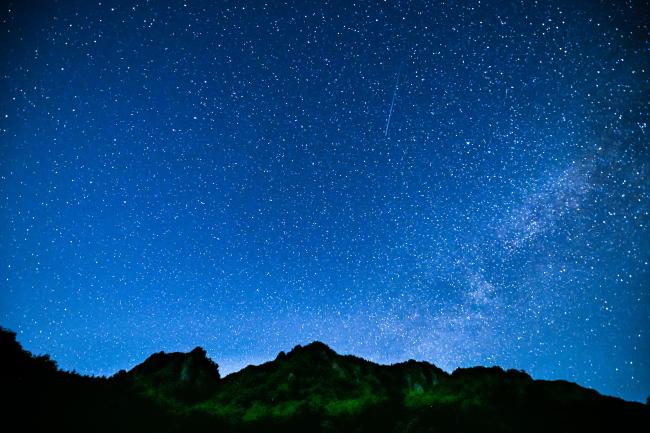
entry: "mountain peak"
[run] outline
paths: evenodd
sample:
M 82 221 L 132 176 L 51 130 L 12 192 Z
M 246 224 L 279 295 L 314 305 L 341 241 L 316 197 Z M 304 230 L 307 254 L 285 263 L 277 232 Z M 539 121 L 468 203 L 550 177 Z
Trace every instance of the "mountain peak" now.
M 301 352 L 323 353 L 334 354 L 335 352 L 329 346 L 324 343 L 320 341 L 314 341 L 304 346 L 298 344 L 292 349 L 290 353 Z
M 143 363 L 136 366 L 131 371 L 138 374 L 147 374 L 154 373 L 161 370 L 171 368 L 177 368 L 191 364 L 195 367 L 203 368 L 207 370 L 214 370 L 218 373 L 218 365 L 214 363 L 211 359 L 207 357 L 207 352 L 202 348 L 198 346 L 189 352 L 166 352 L 162 351 L 149 356 Z
M 206 350 L 199 346 L 197 346 L 189 352 L 190 354 L 194 356 L 198 356 L 203 358 L 208 359 Z
M 315 341 L 305 345 L 297 345 L 287 354 L 281 353 L 278 355 L 278 359 L 306 359 L 310 362 L 328 362 L 340 356 L 332 349 L 324 343 L 319 341 Z
M 177 352 L 168 353 L 159 352 L 148 357 L 143 363 L 136 366 L 128 373 L 137 383 L 146 388 L 156 388 L 166 390 L 168 394 L 180 397 L 184 399 L 196 399 L 211 392 L 220 379 L 218 365 L 209 358 L 205 350 L 199 346 L 187 353 Z

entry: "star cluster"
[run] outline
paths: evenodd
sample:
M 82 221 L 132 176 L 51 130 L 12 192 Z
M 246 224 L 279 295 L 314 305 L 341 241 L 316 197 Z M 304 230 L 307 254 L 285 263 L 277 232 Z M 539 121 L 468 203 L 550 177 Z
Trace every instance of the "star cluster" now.
M 318 339 L 341 351 L 388 363 L 417 357 L 451 371 L 458 366 L 493 365 L 526 370 L 535 377 L 571 380 L 609 394 L 642 401 L 650 392 L 650 323 L 649 82 L 648 16 L 641 1 L 487 1 L 70 1 L 48 2 L 6 1 L 0 12 L 2 52 L 0 106 L 0 319 L 30 351 L 50 354 L 64 368 L 90 374 L 110 374 L 133 365 L 152 352 L 204 346 L 225 373 L 275 357 L 277 352 Z

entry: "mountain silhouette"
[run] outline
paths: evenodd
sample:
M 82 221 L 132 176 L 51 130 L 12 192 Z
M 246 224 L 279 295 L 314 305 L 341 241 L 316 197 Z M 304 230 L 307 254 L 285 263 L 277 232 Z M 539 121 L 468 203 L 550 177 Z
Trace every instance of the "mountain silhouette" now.
M 150 356 L 141 364 L 129 371 L 128 378 L 133 381 L 133 385 L 142 393 L 159 394 L 170 399 L 177 399 L 187 402 L 198 401 L 208 397 L 216 390 L 220 377 L 218 370 L 218 365 L 208 358 L 204 349 L 198 347 L 187 353 L 168 353 L 160 352 Z
M 288 353 L 281 352 L 274 360 L 257 366 L 249 366 L 222 379 L 216 365 L 200 346 L 188 353 L 156 353 L 129 371 L 121 371 L 110 377 L 89 377 L 62 371 L 47 356 L 35 357 L 21 347 L 12 332 L 0 328 L 0 377 L 4 402 L 2 409 L 3 431 L 68 432 L 396 432 L 561 432 L 648 431 L 650 424 L 650 408 L 646 405 L 605 396 L 570 382 L 534 380 L 525 372 L 491 367 L 460 368 L 450 374 L 426 362 L 408 361 L 391 365 L 381 365 L 350 355 L 340 355 L 321 342 L 296 347 Z

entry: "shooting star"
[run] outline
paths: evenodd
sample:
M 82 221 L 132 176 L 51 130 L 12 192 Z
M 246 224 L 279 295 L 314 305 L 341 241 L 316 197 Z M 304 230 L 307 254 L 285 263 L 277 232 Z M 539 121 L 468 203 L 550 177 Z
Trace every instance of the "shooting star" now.
M 398 89 L 400 76 L 403 63 L 401 63 L 397 73 L 394 91 L 393 94 L 389 112 L 385 129 L 385 136 L 387 136 L 388 131 L 392 114 L 394 106 L 396 95 Z

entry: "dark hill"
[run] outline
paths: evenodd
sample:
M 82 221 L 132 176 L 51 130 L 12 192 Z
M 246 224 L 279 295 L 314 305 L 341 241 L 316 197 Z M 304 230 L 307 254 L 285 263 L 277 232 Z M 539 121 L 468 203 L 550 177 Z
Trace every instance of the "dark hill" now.
M 145 361 L 128 372 L 127 376 L 132 380 L 134 385 L 141 393 L 189 402 L 195 402 L 209 397 L 216 390 L 219 383 L 220 375 L 218 371 L 218 365 L 208 358 L 204 349 L 198 347 L 187 353 L 168 353 L 160 352 L 150 356 Z
M 341 356 L 320 341 L 296 347 L 288 353 L 281 352 L 275 360 L 220 378 L 217 366 L 200 347 L 188 353 L 156 353 L 128 372 L 122 371 L 109 378 L 93 378 L 60 371 L 48 357 L 34 357 L 22 349 L 11 332 L 0 330 L 0 365 L 3 399 L 2 411 L 3 431 L 166 432 L 561 432 L 649 431 L 650 413 L 648 406 L 601 395 L 572 383 L 561 381 L 536 381 L 522 371 L 480 367 L 456 370 L 451 375 L 428 363 L 412 361 L 391 365 L 379 365 L 354 356 Z

